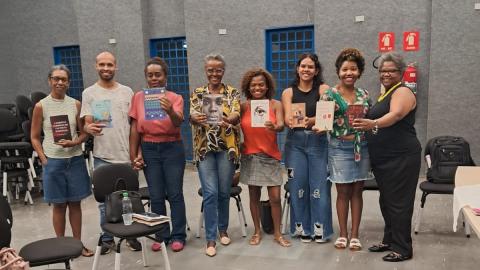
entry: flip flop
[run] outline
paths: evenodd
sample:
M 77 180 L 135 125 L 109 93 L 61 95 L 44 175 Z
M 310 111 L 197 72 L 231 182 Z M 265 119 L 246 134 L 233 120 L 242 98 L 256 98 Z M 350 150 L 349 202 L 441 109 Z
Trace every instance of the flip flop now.
M 258 245 L 260 243 L 261 239 L 261 235 L 259 234 L 253 234 L 250 239 L 249 244 L 252 245 Z
M 85 247 L 83 247 L 82 252 L 82 256 L 85 257 L 92 257 L 94 255 L 93 251 L 92 251 Z
M 277 238 L 274 238 L 274 241 L 278 243 L 280 246 L 285 247 L 289 247 L 291 246 L 291 242 L 285 239 L 281 236 Z

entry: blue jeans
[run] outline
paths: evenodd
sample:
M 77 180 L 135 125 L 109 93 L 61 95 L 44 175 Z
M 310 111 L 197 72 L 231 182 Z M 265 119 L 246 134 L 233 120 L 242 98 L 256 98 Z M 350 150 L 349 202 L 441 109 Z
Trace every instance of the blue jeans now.
M 292 236 L 310 236 L 322 239 L 329 239 L 333 233 L 332 222 L 331 193 L 331 184 L 327 179 L 327 164 L 328 152 L 326 135 L 320 135 L 308 130 L 289 130 L 287 136 L 285 147 L 286 166 L 287 170 L 291 200 L 291 209 L 290 232 Z
M 166 207 L 165 200 L 168 199 L 171 212 L 172 232 L 169 226 L 164 226 L 164 229 L 156 234 L 156 239 L 163 240 L 167 243 L 170 241 L 178 241 L 185 242 L 186 236 L 186 214 L 183 190 L 183 186 L 185 163 L 185 154 L 182 140 L 174 142 L 166 142 L 158 143 L 142 142 L 141 145 L 143 156 L 146 166 L 143 170 L 145 175 L 148 186 L 151 202 L 151 207 L 153 212 L 161 215 L 166 215 Z
M 203 211 L 205 220 L 206 236 L 206 241 L 215 241 L 217 236 L 217 231 L 224 232 L 228 230 L 229 215 L 230 193 L 233 175 L 235 170 L 235 166 L 233 161 L 228 159 L 227 151 L 220 152 L 208 152 L 203 160 L 198 163 L 199 178 L 200 178 L 203 194 Z
M 106 222 L 105 205 L 104 203 L 99 203 L 98 205 L 100 217 L 100 226 L 104 224 Z M 100 166 L 108 164 L 112 164 L 108 162 L 99 158 L 94 158 L 94 169 L 99 167 Z M 113 236 L 110 234 L 109 234 L 102 230 L 102 233 L 101 238 L 103 242 L 112 241 L 114 240 Z

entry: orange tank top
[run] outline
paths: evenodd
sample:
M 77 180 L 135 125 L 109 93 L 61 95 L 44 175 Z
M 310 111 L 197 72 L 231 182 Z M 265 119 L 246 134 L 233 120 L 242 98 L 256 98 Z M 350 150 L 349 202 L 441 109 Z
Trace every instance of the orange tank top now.
M 244 140 L 242 154 L 252 154 L 263 153 L 268 155 L 278 160 L 281 160 L 281 153 L 279 150 L 277 143 L 277 133 L 268 129 L 264 127 L 251 127 L 251 113 L 250 104 L 248 104 L 246 110 L 241 117 L 241 126 L 243 134 Z M 269 112 L 269 118 L 272 123 L 276 123 L 276 116 L 270 101 Z

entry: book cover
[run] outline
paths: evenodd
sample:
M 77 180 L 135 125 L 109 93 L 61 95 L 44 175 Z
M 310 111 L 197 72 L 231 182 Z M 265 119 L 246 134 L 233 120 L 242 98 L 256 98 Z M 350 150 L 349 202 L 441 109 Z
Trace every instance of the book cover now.
M 316 105 L 316 116 L 315 127 L 321 130 L 331 131 L 333 128 L 334 112 L 335 106 L 335 102 L 333 101 L 318 101 Z
M 223 104 L 223 95 L 221 94 L 207 94 L 203 96 L 202 101 L 202 112 L 206 115 L 207 119 L 207 124 L 217 125 L 221 123 L 222 122 Z
M 254 127 L 265 127 L 264 123 L 270 119 L 269 112 L 269 100 L 267 99 L 264 99 L 260 100 L 251 100 L 250 102 L 251 114 L 251 126 Z
M 358 119 L 366 117 L 365 116 L 364 105 L 357 104 L 353 104 L 348 106 L 346 114 L 348 119 L 348 122 L 349 126 L 352 126 L 354 120 L 358 118 Z
M 58 115 L 54 116 L 51 116 L 50 119 L 53 137 L 54 143 L 56 143 L 63 139 L 66 140 L 72 140 L 72 139 L 69 120 L 67 115 Z
M 148 226 L 155 226 L 160 224 L 169 222 L 170 221 L 169 219 L 165 220 L 155 221 L 148 221 L 136 218 L 133 218 L 133 221 L 139 223 L 144 224 Z
M 98 123 L 105 124 L 105 128 L 111 128 L 113 127 L 112 122 L 112 118 L 111 113 L 112 109 L 111 100 L 95 100 L 97 101 L 93 101 L 91 106 L 92 108 L 92 113 L 94 121 L 94 122 Z
M 305 103 L 292 103 L 291 108 L 292 123 L 292 127 L 305 127 L 305 116 L 306 118 L 305 111 Z
M 166 87 L 161 87 L 159 88 L 149 88 L 143 89 L 144 95 L 144 104 L 145 116 L 145 120 L 161 120 L 166 118 L 167 116 L 166 112 L 161 107 L 160 99 L 166 95 Z

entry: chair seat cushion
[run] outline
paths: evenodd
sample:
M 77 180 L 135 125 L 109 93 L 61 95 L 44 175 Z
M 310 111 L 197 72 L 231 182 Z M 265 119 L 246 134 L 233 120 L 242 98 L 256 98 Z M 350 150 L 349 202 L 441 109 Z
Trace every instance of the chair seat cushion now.
M 31 266 L 37 266 L 50 264 L 63 262 L 71 259 L 79 257 L 82 253 L 83 245 L 81 241 L 76 239 L 72 237 L 60 237 L 56 238 L 51 238 L 37 241 L 26 245 L 20 250 L 19 255 L 25 259 L 23 260 L 29 261 Z
M 423 191 L 428 193 L 443 194 L 453 194 L 454 186 L 454 184 L 438 184 L 432 183 L 428 181 L 423 181 L 425 182 L 421 182 L 419 188 Z
M 242 188 L 239 186 L 233 186 L 232 188 L 231 186 L 230 195 L 232 197 L 237 196 L 242 193 Z M 198 193 L 199 196 L 203 196 L 203 193 L 202 188 L 199 188 Z
M 364 181 L 363 191 L 364 190 L 379 190 L 378 185 L 375 179 L 371 180 L 368 180 Z
M 114 236 L 124 238 L 136 238 L 150 235 L 162 230 L 163 226 L 169 226 L 169 223 L 164 223 L 154 226 L 150 226 L 135 222 L 130 225 L 126 226 L 122 223 L 106 223 L 102 225 L 102 229 L 106 232 L 111 234 Z

